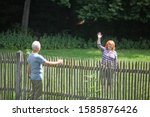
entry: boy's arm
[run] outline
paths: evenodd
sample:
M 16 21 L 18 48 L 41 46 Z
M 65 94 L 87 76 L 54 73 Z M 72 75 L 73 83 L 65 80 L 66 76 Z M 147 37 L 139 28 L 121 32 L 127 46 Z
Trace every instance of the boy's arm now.
M 54 65 L 63 64 L 63 60 L 60 60 L 60 59 L 56 61 L 45 61 L 45 63 L 43 64 L 48 65 Z

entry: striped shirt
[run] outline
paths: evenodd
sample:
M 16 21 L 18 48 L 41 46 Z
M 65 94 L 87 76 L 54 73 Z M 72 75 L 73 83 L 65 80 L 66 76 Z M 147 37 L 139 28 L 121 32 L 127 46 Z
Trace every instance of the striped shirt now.
M 104 65 L 108 65 L 109 64 L 112 69 L 116 69 L 117 67 L 117 52 L 115 51 L 111 51 L 106 48 L 105 47 L 101 45 L 101 40 L 99 44 L 97 44 L 98 48 L 99 48 L 103 51 L 102 60 L 102 64 Z

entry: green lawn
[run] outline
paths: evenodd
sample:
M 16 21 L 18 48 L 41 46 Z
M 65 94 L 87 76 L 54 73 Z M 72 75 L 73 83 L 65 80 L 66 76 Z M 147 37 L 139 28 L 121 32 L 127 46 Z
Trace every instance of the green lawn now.
M 101 59 L 102 55 L 102 52 L 100 50 L 96 49 L 61 49 L 57 50 L 41 50 L 41 54 L 51 56 L 70 58 L 75 58 L 88 59 L 86 58 L 95 59 Z M 118 55 L 118 60 L 123 60 L 138 61 L 145 61 L 150 62 L 150 50 L 119 50 L 117 51 Z
M 58 49 L 54 50 L 41 50 L 41 52 L 39 52 L 43 55 L 55 57 L 71 58 L 90 59 L 101 59 L 102 55 L 102 52 L 98 49 Z M 118 60 L 137 61 L 143 61 L 150 62 L 150 50 L 135 50 L 129 49 L 131 50 L 117 50 L 118 56 Z M 0 52 L 15 52 L 18 50 L 8 50 L 0 49 Z

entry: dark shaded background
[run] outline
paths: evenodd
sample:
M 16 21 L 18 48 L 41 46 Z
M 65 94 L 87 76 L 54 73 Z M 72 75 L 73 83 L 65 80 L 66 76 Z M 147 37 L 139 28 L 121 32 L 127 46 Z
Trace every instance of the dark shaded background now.
M 96 21 L 98 22 L 88 21 L 81 25 L 76 25 L 79 21 L 73 7 L 71 8 L 64 7 L 59 5 L 54 2 L 52 2 L 49 0 L 31 0 L 31 4 L 29 22 L 29 27 L 31 31 L 35 33 L 35 35 L 39 35 L 39 36 L 45 33 L 50 34 L 52 34 L 66 32 L 70 34 L 80 36 L 85 38 L 86 39 L 92 38 L 93 39 L 97 37 L 95 36 L 98 31 L 102 31 L 104 35 L 110 35 L 119 38 L 125 37 L 126 38 L 130 38 L 133 40 L 144 39 L 142 38 L 149 39 L 150 37 L 149 31 L 150 29 L 150 22 L 146 23 L 139 22 L 135 21 L 122 21 L 124 20 L 118 21 L 110 21 L 110 22 L 102 20 Z M 22 16 L 24 4 L 24 0 L 7 0 L 3 1 L 0 1 L 0 32 L 3 32 L 9 30 L 7 29 L 12 29 L 20 27 L 22 19 Z

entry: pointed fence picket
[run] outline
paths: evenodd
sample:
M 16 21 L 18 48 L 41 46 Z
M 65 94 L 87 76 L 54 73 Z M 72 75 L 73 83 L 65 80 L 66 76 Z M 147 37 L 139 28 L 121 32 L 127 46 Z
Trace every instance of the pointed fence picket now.
M 142 62 L 120 61 L 118 62 L 118 66 L 116 70 L 113 70 L 106 67 L 102 66 L 101 61 L 89 59 L 85 59 L 63 58 L 65 64 L 61 65 L 49 66 L 44 66 L 43 92 L 42 98 L 46 100 L 79 100 L 94 99 L 99 100 L 103 99 L 116 100 L 150 100 L 150 62 Z M 29 97 L 31 90 L 31 83 L 27 73 L 27 56 L 22 54 L 24 53 L 20 52 L 14 53 L 0 53 L 0 99 L 4 100 L 9 99 L 18 99 L 25 100 Z M 59 58 L 54 57 L 50 57 L 46 56 L 47 60 L 51 60 L 55 61 Z M 110 84 L 107 83 L 110 82 Z

